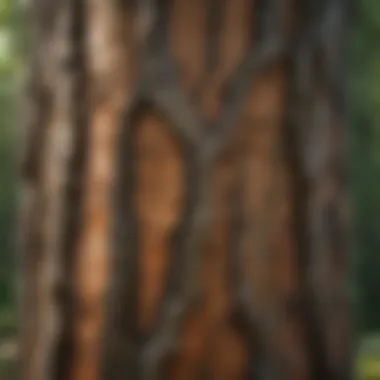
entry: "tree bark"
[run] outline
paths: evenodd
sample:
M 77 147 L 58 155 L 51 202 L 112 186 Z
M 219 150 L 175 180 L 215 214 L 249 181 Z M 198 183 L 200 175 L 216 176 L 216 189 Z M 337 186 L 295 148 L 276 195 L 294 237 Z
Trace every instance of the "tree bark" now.
M 28 92 L 30 112 L 22 161 L 23 190 L 21 220 L 23 287 L 22 378 L 26 380 L 64 380 L 258 379 L 347 380 L 352 377 L 352 335 L 349 309 L 345 164 L 345 140 L 342 65 L 345 32 L 346 0 L 189 0 L 32 0 L 32 38 Z

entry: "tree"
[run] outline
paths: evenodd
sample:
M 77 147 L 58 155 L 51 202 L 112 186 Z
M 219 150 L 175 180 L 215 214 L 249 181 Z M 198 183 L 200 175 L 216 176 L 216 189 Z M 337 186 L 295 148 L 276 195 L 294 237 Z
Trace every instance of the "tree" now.
M 28 93 L 30 110 L 22 166 L 24 186 L 21 226 L 23 262 L 23 379 L 63 379 L 84 380 L 107 379 L 278 379 L 348 379 L 352 375 L 351 342 L 348 297 L 348 262 L 345 233 L 345 188 L 342 68 L 346 6 L 343 0 L 281 2 L 272 0 L 169 1 L 35 0 L 32 6 L 33 21 L 31 71 Z

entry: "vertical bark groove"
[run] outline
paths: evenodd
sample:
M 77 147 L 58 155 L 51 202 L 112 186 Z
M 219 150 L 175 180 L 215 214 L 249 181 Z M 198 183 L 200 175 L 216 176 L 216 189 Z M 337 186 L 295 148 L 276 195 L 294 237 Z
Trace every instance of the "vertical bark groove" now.
M 72 121 L 73 125 L 72 152 L 68 164 L 68 179 L 66 188 L 63 196 L 66 201 L 66 214 L 64 219 L 63 236 L 62 280 L 58 285 L 56 294 L 63 320 L 55 353 L 55 366 L 52 378 L 63 379 L 69 378 L 75 352 L 73 331 L 75 314 L 74 291 L 74 255 L 79 239 L 82 221 L 83 189 L 83 178 L 85 174 L 88 132 L 87 112 L 88 108 L 86 91 L 87 87 L 86 67 L 84 43 L 85 31 L 85 24 L 84 20 L 85 10 L 83 1 L 72 1 L 69 8 L 72 13 L 72 22 L 69 33 L 73 46 L 72 56 L 67 59 L 68 70 L 72 72 L 74 84 L 72 90 Z
M 342 45 L 343 21 L 345 3 L 340 1 L 320 3 L 317 11 L 305 10 L 309 14 L 301 13 L 314 27 L 299 46 L 294 67 L 296 92 L 294 109 L 295 115 L 295 131 L 293 135 L 297 150 L 298 157 L 293 157 L 294 168 L 296 175 L 296 202 L 298 211 L 297 224 L 298 245 L 303 282 L 305 303 L 307 338 L 310 349 L 311 378 L 342 379 L 350 378 L 352 371 L 349 363 L 351 344 L 349 340 L 350 321 L 341 319 L 342 306 L 345 316 L 349 316 L 348 293 L 348 278 L 338 276 L 348 272 L 347 248 L 343 248 L 345 223 L 342 217 L 342 199 L 344 195 L 344 185 L 341 180 L 343 152 L 339 146 L 345 138 L 345 133 L 341 127 L 342 120 L 341 77 L 337 70 L 343 57 L 339 49 Z M 335 259 L 337 254 L 344 258 L 338 265 Z M 333 299 L 338 299 L 342 301 L 333 306 Z

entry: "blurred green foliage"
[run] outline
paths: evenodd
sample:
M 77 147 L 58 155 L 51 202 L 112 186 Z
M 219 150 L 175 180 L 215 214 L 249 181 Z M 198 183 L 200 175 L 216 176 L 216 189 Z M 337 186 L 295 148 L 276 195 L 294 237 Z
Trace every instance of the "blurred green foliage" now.
M 380 34 L 380 1 L 368 0 L 357 1 L 357 7 L 354 17 L 354 24 L 350 35 L 348 60 L 350 68 L 348 78 L 349 109 L 348 116 L 350 132 L 350 143 L 351 192 L 353 204 L 354 224 L 352 228 L 354 237 L 353 252 L 353 269 L 356 288 L 358 292 L 357 302 L 355 306 L 360 324 L 360 328 L 365 331 L 380 330 L 380 179 Z
M 14 98 L 16 89 L 15 82 L 18 63 L 15 49 L 13 48 L 16 35 L 13 31 L 16 21 L 11 5 L 12 5 L 12 0 L 1 0 L 0 3 L 0 175 L 1 179 L 0 194 L 0 315 L 2 315 L 4 309 L 8 309 L 13 305 L 12 276 L 14 273 L 14 257 L 13 253 L 15 217 L 15 173 L 13 161 L 15 144 L 14 142 L 15 132 L 15 117 Z M 0 334 L 2 329 L 0 325 Z
M 357 363 L 357 368 L 358 380 L 380 380 L 380 334 L 373 334 L 365 339 L 364 339 L 359 352 Z

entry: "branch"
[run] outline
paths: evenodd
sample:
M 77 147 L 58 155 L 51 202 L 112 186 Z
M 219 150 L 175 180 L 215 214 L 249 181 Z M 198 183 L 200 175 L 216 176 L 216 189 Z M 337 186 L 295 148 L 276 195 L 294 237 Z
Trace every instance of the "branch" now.
M 133 137 L 134 133 L 134 117 L 145 100 L 143 88 L 137 88 L 130 104 L 127 104 L 120 136 L 117 142 L 116 170 L 113 200 L 112 251 L 109 288 L 107 292 L 106 309 L 106 324 L 104 336 L 101 379 L 110 380 L 118 379 L 127 370 L 130 377 L 136 378 L 137 364 L 134 357 L 138 338 L 138 258 L 139 254 L 138 239 L 138 227 L 133 205 L 134 171 L 136 166 Z

